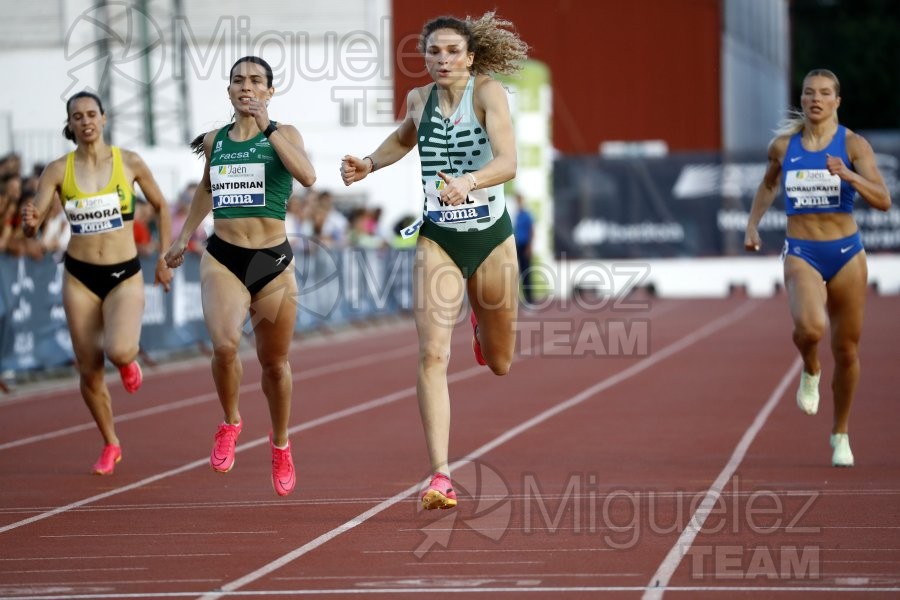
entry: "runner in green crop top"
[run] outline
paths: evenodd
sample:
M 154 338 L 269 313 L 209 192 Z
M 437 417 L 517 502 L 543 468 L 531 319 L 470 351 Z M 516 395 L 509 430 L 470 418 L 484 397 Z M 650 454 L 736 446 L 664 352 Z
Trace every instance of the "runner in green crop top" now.
M 402 158 L 417 145 L 421 162 L 424 204 L 414 270 L 415 315 L 420 347 L 417 391 L 430 460 L 434 476 L 421 498 L 425 509 L 451 508 L 458 502 L 449 479 L 448 453 L 450 401 L 446 375 L 452 331 L 466 294 L 472 307 L 473 344 L 476 360 L 501 376 L 510 370 L 516 337 L 514 325 L 518 306 L 518 269 L 512 229 L 503 196 L 503 185 L 516 175 L 516 153 L 512 122 L 505 90 L 489 73 L 513 73 L 526 57 L 527 45 L 508 29 L 511 24 L 489 12 L 475 20 L 441 17 L 426 23 L 418 44 L 433 82 L 412 90 L 407 97 L 407 114 L 397 129 L 372 153 L 364 158 L 345 155 L 340 170 L 347 186 Z
M 261 130 L 253 137 L 244 141 L 232 140 L 229 136 L 234 124 L 222 128 L 216 133 L 211 153 L 209 174 L 213 205 L 213 219 L 234 219 L 252 217 L 264 217 L 281 220 L 285 219 L 287 202 L 291 192 L 293 178 L 268 139 Z
M 204 317 L 213 347 L 212 371 L 223 412 L 210 457 L 211 468 L 219 472 L 228 472 L 234 464 L 235 444 L 242 427 L 238 393 L 242 370 L 239 352 L 243 324 L 253 306 L 256 352 L 262 371 L 261 387 L 267 399 L 271 421 L 272 485 L 278 496 L 290 494 L 296 484 L 288 435 L 292 382 L 288 353 L 293 334 L 296 310 L 297 283 L 285 230 L 285 209 L 293 178 L 308 187 L 315 182 L 315 173 L 304 148 L 302 137 L 296 127 L 271 121 L 266 107 L 274 94 L 272 68 L 261 58 L 250 56 L 239 59 L 232 67 L 227 88 L 235 116 L 235 123 L 200 137 L 196 143 L 206 157 L 203 175 L 182 230 L 165 256 L 170 267 L 180 266 L 191 235 L 212 209 L 214 216 L 214 233 L 201 260 L 201 286 Z

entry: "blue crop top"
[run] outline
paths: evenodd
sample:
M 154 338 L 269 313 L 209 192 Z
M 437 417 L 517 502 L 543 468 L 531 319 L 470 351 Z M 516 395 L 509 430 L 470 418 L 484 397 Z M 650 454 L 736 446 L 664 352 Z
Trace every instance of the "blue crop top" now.
M 785 199 L 785 211 L 788 216 L 803 214 L 838 212 L 852 213 L 856 191 L 852 186 L 835 175 L 831 175 L 826 168 L 826 154 L 841 158 L 849 168 L 853 168 L 846 151 L 846 128 L 840 124 L 830 143 L 825 149 L 815 152 L 809 151 L 802 146 L 800 133 L 793 135 L 790 139 L 782 165 L 783 171 L 782 186 Z

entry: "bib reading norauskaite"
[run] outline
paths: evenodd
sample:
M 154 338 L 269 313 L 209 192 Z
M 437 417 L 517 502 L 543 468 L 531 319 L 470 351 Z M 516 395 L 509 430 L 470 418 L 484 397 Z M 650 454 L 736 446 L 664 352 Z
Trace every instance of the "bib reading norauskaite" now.
M 819 208 L 836 209 L 840 207 L 841 181 L 837 175 L 830 174 L 827 169 L 810 169 L 808 170 L 789 170 L 785 171 L 784 189 L 789 201 L 795 210 Z
M 261 133 L 246 141 L 236 142 L 227 137 L 232 125 L 219 129 L 216 135 L 210 158 L 210 181 L 213 204 L 213 215 L 215 219 L 262 217 L 285 220 L 287 202 L 292 188 L 292 177 L 283 164 L 267 138 Z

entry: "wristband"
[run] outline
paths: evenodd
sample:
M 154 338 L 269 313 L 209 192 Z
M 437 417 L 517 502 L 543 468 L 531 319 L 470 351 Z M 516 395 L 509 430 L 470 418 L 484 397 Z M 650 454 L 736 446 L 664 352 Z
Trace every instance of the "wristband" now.
M 478 186 L 477 180 L 476 180 L 475 176 L 471 173 L 466 173 L 466 177 L 467 176 L 471 179 L 472 185 L 471 189 L 473 190 L 477 188 Z
M 377 166 L 374 160 L 371 156 L 366 156 L 362 159 L 364 160 L 368 159 L 371 163 L 372 167 L 370 172 L 375 172 L 377 168 Z
M 269 124 L 263 132 L 264 136 L 268 138 L 277 130 L 277 126 L 275 122 L 270 120 Z

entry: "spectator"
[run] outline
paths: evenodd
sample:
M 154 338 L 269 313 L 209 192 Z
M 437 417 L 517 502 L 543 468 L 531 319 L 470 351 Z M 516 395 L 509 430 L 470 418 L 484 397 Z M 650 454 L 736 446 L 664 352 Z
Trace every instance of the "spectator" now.
M 181 231 L 188 216 L 190 206 L 198 185 L 195 181 L 187 185 L 180 195 L 173 210 L 172 219 L 172 231 L 177 232 Z M 192 233 L 188 241 L 187 250 L 194 253 L 202 254 L 208 237 L 206 226 L 211 217 L 204 219 L 202 223 Z
M 533 218 L 525 204 L 525 197 L 518 191 L 515 196 L 517 211 L 514 227 L 514 234 L 523 298 L 526 306 L 530 306 L 533 302 L 533 296 L 532 287 L 528 280 L 531 270 L 532 246 L 534 235 L 534 223 Z
M 141 256 L 150 256 L 154 254 L 159 250 L 158 243 L 154 238 L 151 230 L 152 210 L 148 203 L 143 198 L 137 197 L 135 205 L 133 232 L 138 253 Z
M 321 191 L 318 196 L 316 207 L 313 214 L 314 233 L 325 247 L 336 248 L 343 247 L 346 243 L 346 239 L 349 227 L 349 223 L 346 217 L 334 207 L 332 194 L 327 191 Z
M 368 211 L 364 208 L 358 208 L 353 211 L 350 218 L 348 235 L 347 238 L 349 246 L 365 249 L 379 249 L 386 247 L 386 242 L 378 236 L 371 233 L 371 220 Z
M 410 249 L 415 248 L 417 242 L 418 232 L 418 228 L 407 237 L 404 238 L 403 231 L 415 224 L 417 219 L 414 215 L 407 215 L 398 220 L 395 224 L 393 230 L 394 236 L 390 243 L 392 247 L 398 249 Z

